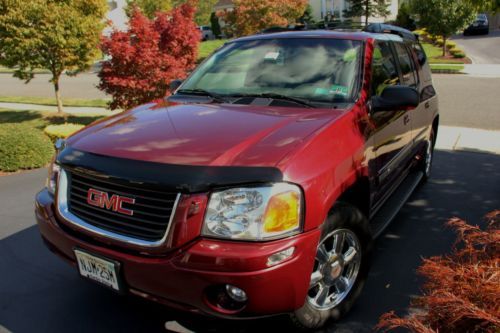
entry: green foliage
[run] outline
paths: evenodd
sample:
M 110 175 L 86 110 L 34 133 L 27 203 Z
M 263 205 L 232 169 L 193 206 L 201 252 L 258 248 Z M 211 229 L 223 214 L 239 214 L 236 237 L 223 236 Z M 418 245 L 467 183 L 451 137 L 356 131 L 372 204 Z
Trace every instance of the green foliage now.
M 125 10 L 127 14 L 127 16 L 131 17 L 132 10 L 135 6 L 141 9 L 142 13 L 148 17 L 149 19 L 153 19 L 155 17 L 155 13 L 159 11 L 168 11 L 172 9 L 173 5 L 172 0 L 127 0 L 127 6 Z
M 218 0 L 199 0 L 197 4 L 197 10 L 195 16 L 195 20 L 198 25 L 210 25 L 211 21 L 211 16 L 213 12 L 213 9 Z
M 365 25 L 369 24 L 368 23 L 368 19 L 374 16 L 383 17 L 387 17 L 390 13 L 389 6 L 390 4 L 388 0 L 349 0 L 350 7 L 348 10 L 344 10 L 344 16 L 350 18 L 354 17 L 358 17 L 365 16 Z
M 456 58 L 465 58 L 466 54 L 465 56 L 465 53 L 461 52 L 457 52 L 453 54 L 453 57 Z
M 53 145 L 49 138 L 41 131 L 37 129 L 32 129 L 22 124 L 0 124 L 0 170 L 9 172 L 21 169 L 31 169 L 45 166 L 50 160 L 54 152 Z
M 306 8 L 303 15 L 299 19 L 298 21 L 303 24 L 310 25 L 314 24 L 315 22 L 313 14 L 313 10 L 310 4 L 307 4 Z
M 216 37 L 220 36 L 221 34 L 221 29 L 218 16 L 217 15 L 214 11 L 213 13 L 212 11 L 210 19 L 211 27 L 212 31 Z
M 405 28 L 409 30 L 413 30 L 416 29 L 416 23 L 414 19 L 412 18 L 409 4 L 405 3 L 402 3 L 399 9 L 396 19 L 395 23 L 399 26 Z
M 52 142 L 54 142 L 58 139 L 65 139 L 74 133 L 84 128 L 84 125 L 68 123 L 64 123 L 66 124 L 56 125 L 51 125 L 47 126 L 44 130 L 44 133 L 50 138 Z
M 16 171 L 20 169 L 26 169 L 40 167 L 47 165 L 53 155 L 52 142 L 42 131 L 46 126 L 53 124 L 58 124 L 71 123 L 83 125 L 87 125 L 103 117 L 100 116 L 84 114 L 78 115 L 69 115 L 65 114 L 61 115 L 53 112 L 42 112 L 26 110 L 12 110 L 0 109 L 0 171 Z
M 0 102 L 13 103 L 32 104 L 52 106 L 57 106 L 57 101 L 53 98 L 40 97 L 30 96 L 0 96 Z M 109 100 L 105 99 L 63 99 L 64 106 L 81 107 L 86 107 L 107 108 Z
M 60 100 L 59 91 L 59 77 L 65 70 L 74 75 L 88 68 L 99 55 L 98 46 L 102 30 L 104 26 L 104 16 L 107 10 L 106 0 L 1 0 L 0 11 L 0 64 L 7 67 L 16 68 L 14 76 L 29 82 L 34 76 L 34 71 L 38 69 L 48 69 L 52 75 L 51 81 L 54 85 L 57 100 Z M 62 112 L 62 103 L 58 107 Z
M 419 25 L 427 28 L 427 30 L 430 34 L 443 37 L 444 44 L 448 38 L 459 30 L 469 24 L 474 18 L 477 13 L 470 0 L 428 0 L 424 1 L 420 0 L 412 0 L 410 4 L 412 12 L 419 16 Z M 446 50 L 444 46 L 442 52 L 443 57 Z
M 447 41 L 446 43 L 446 47 L 449 51 L 450 50 L 456 47 L 457 45 L 456 43 L 451 41 Z

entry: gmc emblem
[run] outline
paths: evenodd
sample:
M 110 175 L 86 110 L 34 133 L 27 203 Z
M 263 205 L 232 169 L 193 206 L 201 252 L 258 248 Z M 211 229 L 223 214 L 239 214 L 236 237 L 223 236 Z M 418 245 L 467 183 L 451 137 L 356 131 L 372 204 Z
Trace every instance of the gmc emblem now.
M 87 203 L 92 206 L 103 208 L 126 215 L 133 216 L 133 210 L 123 208 L 122 203 L 135 204 L 135 199 L 121 196 L 114 194 L 109 199 L 109 194 L 92 188 L 89 188 L 87 195 Z

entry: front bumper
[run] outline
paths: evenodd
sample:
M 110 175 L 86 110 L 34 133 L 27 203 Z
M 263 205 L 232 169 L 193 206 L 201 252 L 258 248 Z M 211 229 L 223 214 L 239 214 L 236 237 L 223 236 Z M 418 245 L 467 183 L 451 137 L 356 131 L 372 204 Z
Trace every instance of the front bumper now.
M 305 300 L 321 230 L 317 229 L 286 239 L 262 243 L 236 242 L 206 239 L 199 237 L 190 242 L 161 255 L 152 256 L 105 245 L 101 242 L 94 242 L 88 236 L 82 237 L 68 230 L 58 221 L 59 217 L 55 213 L 54 198 L 45 189 L 36 196 L 35 213 L 42 237 L 50 249 L 76 267 L 74 249 L 78 248 L 121 262 L 121 276 L 127 292 L 184 310 L 224 317 L 256 317 L 289 312 L 301 307 Z M 206 296 L 207 289 L 229 283 L 244 290 L 248 296 L 248 304 L 239 312 L 231 314 L 210 304 Z M 275 253 L 292 247 L 296 247 L 293 256 L 284 262 L 272 267 L 267 267 L 267 258 Z

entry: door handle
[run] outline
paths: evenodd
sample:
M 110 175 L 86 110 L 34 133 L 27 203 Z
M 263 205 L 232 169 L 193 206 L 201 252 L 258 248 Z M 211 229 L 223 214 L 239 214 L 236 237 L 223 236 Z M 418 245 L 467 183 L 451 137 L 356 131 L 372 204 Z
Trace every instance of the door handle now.
M 428 102 L 425 103 L 425 107 L 427 110 L 430 106 L 430 103 Z
M 403 119 L 404 126 L 405 125 L 406 125 L 410 122 L 410 118 L 409 115 L 405 115 Z

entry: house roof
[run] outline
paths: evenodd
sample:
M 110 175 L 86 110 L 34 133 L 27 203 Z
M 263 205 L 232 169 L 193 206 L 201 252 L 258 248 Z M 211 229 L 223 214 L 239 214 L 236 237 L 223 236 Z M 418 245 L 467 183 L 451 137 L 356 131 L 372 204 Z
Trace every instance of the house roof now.
M 233 5 L 233 1 L 231 0 L 220 0 L 216 3 L 215 7 L 217 8 L 218 7 L 232 7 Z

